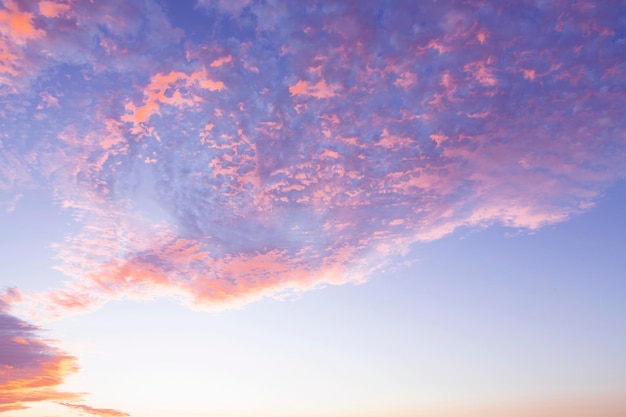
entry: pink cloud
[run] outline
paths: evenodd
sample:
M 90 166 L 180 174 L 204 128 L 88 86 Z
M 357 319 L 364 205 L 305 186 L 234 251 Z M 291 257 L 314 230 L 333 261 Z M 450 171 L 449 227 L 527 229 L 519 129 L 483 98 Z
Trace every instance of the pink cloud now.
M 122 115 L 122 121 L 131 122 L 135 125 L 133 132 L 138 133 L 140 125 L 146 122 L 155 114 L 160 114 L 161 105 L 168 105 L 177 108 L 192 107 L 203 99 L 193 92 L 183 93 L 181 88 L 188 89 L 205 89 L 211 91 L 219 91 L 225 88 L 224 82 L 219 81 L 215 81 L 209 78 L 205 69 L 188 74 L 182 72 L 172 71 L 166 74 L 158 73 L 153 76 L 150 83 L 144 90 L 144 104 L 138 107 L 132 103 L 126 104 L 126 110 L 131 114 Z
M 38 107 L 38 109 L 41 109 L 45 107 L 55 107 L 60 108 L 58 101 L 58 98 L 53 96 L 50 94 L 46 92 L 45 92 L 40 95 L 42 103 Z
M 69 278 L 66 287 L 24 297 L 23 303 L 45 316 L 91 310 L 111 299 L 174 296 L 197 308 L 218 308 L 331 284 L 363 281 L 371 272 L 403 255 L 414 242 L 436 240 L 463 226 L 481 228 L 494 224 L 533 230 L 588 210 L 611 183 L 625 177 L 622 117 L 624 72 L 616 35 L 618 22 L 606 6 L 569 10 L 556 3 L 535 10 L 541 20 L 528 19 L 517 4 L 468 2 L 452 7 L 436 1 L 374 10 L 371 4 L 303 7 L 296 2 L 205 2 L 193 12 L 215 14 L 233 27 L 227 39 L 213 32 L 209 42 L 181 36 L 156 2 L 76 2 L 60 14 L 49 3 L 39 3 L 40 16 L 25 16 L 25 22 L 46 30 L 46 36 L 29 38 L 18 45 L 13 32 L 2 33 L 3 80 L 40 79 L 41 88 L 24 98 L 24 107 L 6 111 L 10 131 L 0 138 L 0 188 L 10 191 L 37 182 L 52 189 L 56 203 L 74 217 L 76 228 L 56 245 L 58 269 Z M 8 138 L 27 137 L 28 149 L 18 149 Z M 26 13 L 12 3 L 3 14 Z M 430 17 L 417 24 L 412 17 L 420 13 Z M 24 110 L 31 125 L 24 127 Z M 526 36 L 532 28 L 539 36 Z
M 212 67 L 219 67 L 227 64 L 232 62 L 232 57 L 231 55 L 227 55 L 229 56 L 222 57 L 215 60 L 209 65 Z
M 14 287 L 11 287 L 4 290 L 4 293 L 0 295 L 0 305 L 2 305 L 2 311 L 6 310 L 8 305 L 9 306 L 14 303 L 22 301 L 23 296 L 20 290 Z
M 33 23 L 34 14 L 27 12 L 21 11 L 16 3 L 11 0 L 6 0 L 4 4 L 5 9 L 0 9 L 0 33 L 9 38 L 18 44 L 23 44 L 27 42 L 41 37 L 45 35 L 45 31 L 41 29 L 36 28 Z
M 201 241 L 178 238 L 169 231 L 147 237 L 143 231 L 142 237 L 123 243 L 127 251 L 137 254 L 128 260 L 110 258 L 108 254 L 119 251 L 120 245 L 115 242 L 88 242 L 89 235 L 77 236 L 67 251 L 73 256 L 62 258 L 68 264 L 60 269 L 69 276 L 81 277 L 81 283 L 76 282 L 66 289 L 53 290 L 27 299 L 28 309 L 45 311 L 48 318 L 73 313 L 89 311 L 100 306 L 105 300 L 125 298 L 139 299 L 165 295 L 178 297 L 194 308 L 205 309 L 219 309 L 243 304 L 267 296 L 304 291 L 326 284 L 338 284 L 362 279 L 362 270 L 368 266 L 358 260 L 351 260 L 351 255 L 359 249 L 345 245 L 311 265 L 309 256 L 320 257 L 315 252 L 301 251 L 297 256 L 286 251 L 271 250 L 248 254 L 229 255 L 220 257 L 211 256 Z M 86 264 L 81 251 L 88 253 L 92 261 Z M 99 253 L 92 250 L 95 245 L 101 249 Z
M 11 76 L 15 76 L 19 75 L 20 63 L 20 57 L 16 52 L 9 50 L 11 49 L 7 42 L 1 39 L 0 40 L 0 74 L 7 74 Z M 3 81 L 1 77 L 0 81 Z
M 417 76 L 409 71 L 404 71 L 406 72 L 402 72 L 394 82 L 394 85 L 402 87 L 406 89 L 407 89 L 417 83 Z
M 26 188 L 32 183 L 32 177 L 29 171 L 28 164 L 11 149 L 6 146 L 0 138 L 0 167 L 0 190 L 9 191 Z
M 493 58 L 489 58 L 486 62 L 475 62 L 469 63 L 464 66 L 464 71 L 469 72 L 474 80 L 478 81 L 481 84 L 488 86 L 497 86 L 497 80 L 493 71 Z
M 44 16 L 48 18 L 54 18 L 65 15 L 70 9 L 70 4 L 59 3 L 52 1 L 40 1 L 39 6 L 39 13 Z
M 296 95 L 309 96 L 320 99 L 333 97 L 337 95 L 338 85 L 328 85 L 324 79 L 314 84 L 310 83 L 306 81 L 301 80 L 289 88 L 291 95 Z
M 17 194 L 15 195 L 9 199 L 4 201 L 0 200 L 0 207 L 7 213 L 11 213 L 15 211 L 20 201 L 23 197 L 23 194 Z
M 112 409 L 96 408 L 83 404 L 76 404 L 64 402 L 57 403 L 66 407 L 78 410 L 82 412 L 93 416 L 104 417 L 130 417 L 130 414 L 117 410 Z

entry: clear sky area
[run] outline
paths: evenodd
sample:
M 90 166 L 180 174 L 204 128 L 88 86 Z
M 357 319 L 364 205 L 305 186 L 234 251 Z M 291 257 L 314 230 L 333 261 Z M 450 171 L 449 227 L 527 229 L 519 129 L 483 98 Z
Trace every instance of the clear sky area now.
M 626 417 L 626 55 L 626 2 L 622 0 L 425 1 L 151 0 L 0 0 L 0 417 Z

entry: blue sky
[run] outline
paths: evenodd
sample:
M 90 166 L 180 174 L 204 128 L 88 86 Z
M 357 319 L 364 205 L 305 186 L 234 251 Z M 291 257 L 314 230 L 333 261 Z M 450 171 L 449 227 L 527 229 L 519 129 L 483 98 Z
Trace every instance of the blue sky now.
M 12 417 L 93 415 L 101 417 L 218 416 L 502 416 L 612 416 L 625 411 L 624 326 L 624 229 L 626 137 L 623 116 L 626 67 L 624 56 L 626 5 L 623 1 L 371 1 L 355 4 L 340 1 L 220 0 L 63 1 L 1 0 L 0 5 L 0 219 L 2 250 L 0 254 L 0 412 Z

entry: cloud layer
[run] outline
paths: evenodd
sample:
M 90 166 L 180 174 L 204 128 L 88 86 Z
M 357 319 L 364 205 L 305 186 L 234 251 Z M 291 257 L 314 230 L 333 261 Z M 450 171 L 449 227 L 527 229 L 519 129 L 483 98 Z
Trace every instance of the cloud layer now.
M 624 7 L 621 1 L 426 2 L 382 1 L 356 5 L 339 1 L 201 1 L 192 11 L 167 2 L 76 2 L 4 2 L 0 12 L 1 93 L 0 156 L 0 190 L 7 206 L 27 186 L 52 189 L 56 203 L 72 213 L 80 229 L 56 245 L 59 269 L 68 276 L 67 287 L 26 297 L 49 316 L 93 309 L 110 299 L 173 296 L 196 308 L 218 308 L 323 285 L 359 281 L 407 250 L 411 243 L 441 238 L 461 226 L 484 227 L 495 223 L 532 230 L 590 209 L 609 184 L 626 176 L 626 128 L 622 115 L 625 102 Z

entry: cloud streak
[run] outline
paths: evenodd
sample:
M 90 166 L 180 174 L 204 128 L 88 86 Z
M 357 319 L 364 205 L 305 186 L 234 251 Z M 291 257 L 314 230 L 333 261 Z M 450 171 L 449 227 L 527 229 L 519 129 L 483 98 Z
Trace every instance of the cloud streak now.
M 71 409 L 75 409 L 87 414 L 94 416 L 101 417 L 130 417 L 130 414 L 118 410 L 110 409 L 95 408 L 87 405 L 81 404 L 65 403 L 61 402 L 57 404 L 62 405 Z
M 1 37 L 5 46 L 2 154 L 3 191 L 17 193 L 24 185 L 52 187 L 57 204 L 72 212 L 80 228 L 56 244 L 58 267 L 68 278 L 67 287 L 26 297 L 31 309 L 55 316 L 96 308 L 111 299 L 173 296 L 195 308 L 222 308 L 262 298 L 366 279 L 373 271 L 403 255 L 414 242 L 436 240 L 463 226 L 482 228 L 494 224 L 533 230 L 589 210 L 610 184 L 625 177 L 626 127 L 622 119 L 626 75 L 621 46 L 626 38 L 617 2 L 524 2 L 369 2 L 358 7 L 335 1 L 314 2 L 306 6 L 293 2 L 203 2 L 177 16 L 153 2 L 73 3 L 42 2 L 33 10 L 7 2 L 0 14 L 7 23 Z M 204 32 L 185 33 L 178 26 L 193 14 L 204 21 Z

